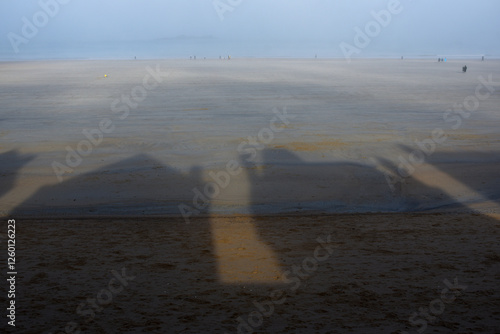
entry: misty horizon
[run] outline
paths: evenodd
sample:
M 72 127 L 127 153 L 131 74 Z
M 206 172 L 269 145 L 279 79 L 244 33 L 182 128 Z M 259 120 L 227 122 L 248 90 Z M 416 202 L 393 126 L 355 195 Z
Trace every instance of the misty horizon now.
M 42 0 L 38 1 L 4 2 L 0 5 L 0 19 L 3 23 L 0 29 L 0 59 L 11 60 L 54 58 L 128 58 L 136 56 L 144 58 L 185 58 L 198 53 L 199 57 L 216 58 L 229 54 L 239 57 L 316 57 L 320 58 L 416 57 L 443 55 L 473 57 L 482 55 L 497 58 L 500 54 L 500 24 L 495 16 L 500 11 L 500 2 L 485 0 L 480 2 L 447 0 L 439 2 L 400 0 L 358 1 L 354 4 L 345 2 L 317 0 L 313 1 L 229 1 L 225 0 L 174 2 L 150 1 L 146 3 L 130 0 L 102 4 L 95 1 L 78 2 L 67 0 Z

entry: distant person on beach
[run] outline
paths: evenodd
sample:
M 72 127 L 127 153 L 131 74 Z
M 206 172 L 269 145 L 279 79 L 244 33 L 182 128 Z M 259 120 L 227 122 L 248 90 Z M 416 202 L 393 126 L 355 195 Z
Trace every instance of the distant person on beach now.
M 463 68 L 463 73 L 466 73 L 467 69 L 467 68 L 466 64 Z
M 484 61 L 484 56 L 482 56 L 482 61 Z

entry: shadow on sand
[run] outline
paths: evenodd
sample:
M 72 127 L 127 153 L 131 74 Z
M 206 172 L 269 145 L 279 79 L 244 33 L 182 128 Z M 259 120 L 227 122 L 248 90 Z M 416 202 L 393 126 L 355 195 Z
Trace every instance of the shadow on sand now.
M 210 205 L 187 225 L 183 219 L 164 217 L 175 211 L 179 203 L 192 200 L 193 188 L 203 186 L 202 169 L 194 167 L 191 173 L 184 174 L 145 155 L 138 155 L 124 161 L 40 190 L 10 214 L 18 220 L 19 261 L 18 270 L 23 275 L 18 290 L 19 309 L 18 329 L 26 333 L 54 332 L 123 333 L 211 332 L 216 333 L 330 333 L 334 332 L 395 333 L 404 330 L 415 332 L 425 325 L 441 332 L 493 332 L 498 323 L 499 295 L 497 287 L 500 259 L 497 220 L 487 215 L 403 214 L 359 214 L 374 211 L 396 212 L 450 206 L 456 209 L 467 209 L 440 188 L 426 185 L 410 176 L 397 193 L 389 190 L 385 173 L 366 166 L 349 163 L 308 163 L 290 151 L 265 149 L 261 154 L 260 169 L 240 159 L 251 184 L 250 216 L 210 216 Z M 484 186 L 482 178 L 454 169 L 452 164 L 461 158 L 448 153 L 435 168 L 498 204 L 498 188 Z M 443 304 L 446 309 L 429 316 L 419 315 L 409 322 L 411 315 L 440 297 L 446 281 L 456 279 L 470 288 L 465 291 L 456 287 L 456 302 Z M 111 293 L 112 270 L 121 271 L 132 277 L 118 293 Z M 279 274 L 273 282 L 266 275 L 264 263 L 270 259 Z M 1 157 L 18 163 L 16 169 L 28 161 L 13 151 Z M 498 182 L 498 169 L 484 179 Z M 269 253 L 259 253 L 251 247 L 269 248 Z M 241 266 L 228 275 L 232 262 Z M 4 185 L 11 187 L 16 177 L 11 176 Z M 255 240 L 250 240 L 249 224 L 255 233 Z M 347 214 L 324 215 L 333 212 L 352 212 Z M 398 169 L 386 161 L 386 168 Z

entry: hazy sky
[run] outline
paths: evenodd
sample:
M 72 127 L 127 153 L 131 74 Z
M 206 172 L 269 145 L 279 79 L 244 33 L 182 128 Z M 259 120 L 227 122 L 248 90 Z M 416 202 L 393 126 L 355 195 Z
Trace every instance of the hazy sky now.
M 389 3 L 397 0 L 201 0 L 46 0 L 39 1 L 25 0 L 1 0 L 0 5 L 0 46 L 3 54 L 13 53 L 12 43 L 8 40 L 15 35 L 23 38 L 23 17 L 32 23 L 37 19 L 41 25 L 34 37 L 26 38 L 18 47 L 20 51 L 32 45 L 41 45 L 47 42 L 75 43 L 89 41 L 108 41 L 151 40 L 182 35 L 195 36 L 212 36 L 221 40 L 262 41 L 289 41 L 300 43 L 310 40 L 325 42 L 340 51 L 339 44 L 344 42 L 354 46 L 355 26 L 364 29 L 373 18 L 371 12 L 387 9 Z M 400 0 L 401 13 L 391 15 L 391 22 L 372 38 L 370 44 L 366 48 L 380 51 L 389 50 L 397 52 L 467 52 L 475 54 L 486 53 L 500 54 L 500 0 Z M 54 16 L 39 14 L 42 9 L 41 3 L 53 4 L 59 1 L 68 3 L 59 4 Z M 220 17 L 213 4 L 218 2 L 220 10 L 228 9 Z

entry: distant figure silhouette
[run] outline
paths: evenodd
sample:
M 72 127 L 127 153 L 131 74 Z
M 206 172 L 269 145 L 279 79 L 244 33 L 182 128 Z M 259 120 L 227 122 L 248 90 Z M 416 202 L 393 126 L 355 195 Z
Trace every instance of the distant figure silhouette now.
M 482 56 L 482 61 L 484 61 L 484 56 Z
M 466 64 L 463 68 L 463 73 L 466 73 L 467 69 L 467 68 Z

